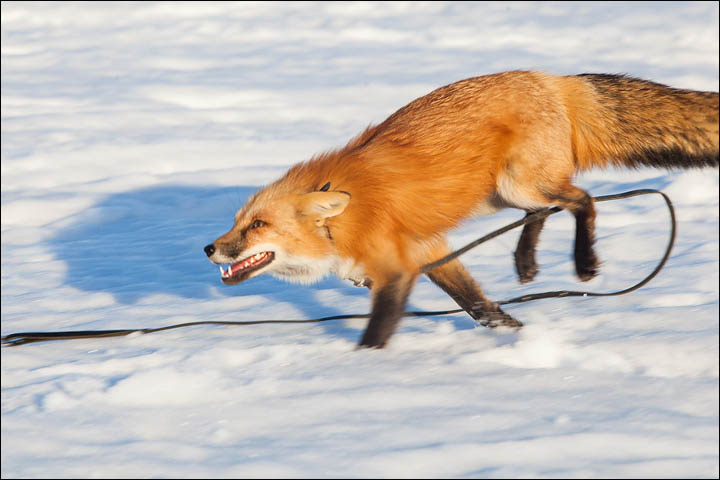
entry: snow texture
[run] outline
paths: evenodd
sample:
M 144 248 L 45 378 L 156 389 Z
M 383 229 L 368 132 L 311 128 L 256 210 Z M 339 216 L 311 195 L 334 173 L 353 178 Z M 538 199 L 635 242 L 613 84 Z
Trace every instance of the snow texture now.
M 700 3 L 446 3 L 2 2 L 2 332 L 156 327 L 199 320 L 297 319 L 370 310 L 367 291 L 332 277 L 312 286 L 298 286 L 263 277 L 227 288 L 201 249 L 230 227 L 233 214 L 256 189 L 280 176 L 290 165 L 337 146 L 420 95 L 462 78 L 514 69 L 537 69 L 559 74 L 590 72 L 625 73 L 683 88 L 718 91 L 718 3 Z M 2 477 L 42 478 L 535 477 L 718 477 L 718 171 L 670 171 L 594 171 L 578 177 L 577 184 L 597 196 L 637 188 L 660 188 L 673 198 L 679 220 L 678 242 L 664 271 L 644 289 L 622 297 L 550 299 L 506 308 L 527 326 L 518 333 L 477 327 L 467 315 L 405 319 L 386 350 L 354 350 L 366 321 L 241 327 L 198 327 L 130 337 L 40 343 L 2 350 Z M 518 231 L 491 241 L 461 258 L 492 298 L 499 300 L 531 292 L 562 289 L 606 291 L 627 287 L 652 270 L 668 239 L 668 215 L 660 198 L 644 197 L 598 205 L 598 248 L 603 274 L 584 285 L 572 276 L 573 221 L 566 213 L 549 218 L 539 246 L 540 273 L 534 284 L 518 285 L 511 263 Z M 457 247 L 523 215 L 510 210 L 464 223 L 449 236 Z M 454 309 L 454 302 L 424 278 L 411 294 L 409 309 Z

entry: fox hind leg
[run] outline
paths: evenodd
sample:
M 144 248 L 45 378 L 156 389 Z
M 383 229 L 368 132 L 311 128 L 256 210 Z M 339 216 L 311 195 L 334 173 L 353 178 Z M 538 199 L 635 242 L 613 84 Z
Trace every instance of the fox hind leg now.
M 538 272 L 538 268 L 536 260 L 536 248 L 540 233 L 545 223 L 546 217 L 525 225 L 520 236 L 516 250 L 514 253 L 515 266 L 519 281 L 523 284 L 532 281 Z M 526 217 L 531 215 L 541 210 L 526 210 Z
M 529 214 L 553 204 L 572 213 L 576 221 L 576 229 L 574 249 L 575 268 L 578 278 L 582 281 L 590 280 L 597 275 L 599 262 L 594 250 L 596 213 L 592 197 L 583 190 L 569 183 L 569 179 L 559 183 L 534 184 L 528 181 L 532 176 L 528 174 L 522 175 L 506 175 L 501 178 L 498 190 L 502 199 L 510 206 L 525 209 Z M 537 271 L 537 265 L 535 261 L 535 247 L 543 226 L 543 220 L 525 225 L 515 255 L 516 267 L 520 281 L 524 283 L 533 279 Z
M 574 257 L 577 276 L 582 281 L 587 281 L 595 277 L 598 273 L 599 262 L 594 250 L 595 234 L 595 223 L 596 213 L 593 198 L 583 190 L 568 184 L 560 192 L 547 196 L 550 200 L 560 207 L 568 210 L 574 215 L 576 222 L 576 233 L 574 249 Z

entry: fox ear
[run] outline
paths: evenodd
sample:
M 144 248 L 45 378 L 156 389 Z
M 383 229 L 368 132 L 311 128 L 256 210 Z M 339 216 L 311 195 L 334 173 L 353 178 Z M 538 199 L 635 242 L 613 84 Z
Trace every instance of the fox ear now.
M 351 197 L 349 193 L 337 191 L 318 191 L 300 195 L 298 213 L 303 216 L 307 216 L 313 219 L 316 226 L 320 227 L 324 225 L 326 219 L 341 214 L 345 209 L 349 202 Z

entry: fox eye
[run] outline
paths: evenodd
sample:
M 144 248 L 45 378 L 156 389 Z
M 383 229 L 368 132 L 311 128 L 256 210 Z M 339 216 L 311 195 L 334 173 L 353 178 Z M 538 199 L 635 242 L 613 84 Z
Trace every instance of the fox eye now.
M 267 225 L 267 223 L 262 220 L 256 219 L 258 220 L 254 220 L 252 224 L 250 225 L 250 229 L 254 229 L 262 227 Z

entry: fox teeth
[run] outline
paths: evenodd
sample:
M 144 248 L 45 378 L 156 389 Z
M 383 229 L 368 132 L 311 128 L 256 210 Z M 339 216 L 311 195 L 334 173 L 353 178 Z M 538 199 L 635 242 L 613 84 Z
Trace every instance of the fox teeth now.
M 230 266 L 229 265 L 227 271 L 224 270 L 222 266 L 219 266 L 219 267 L 221 274 L 222 277 L 230 277 L 232 274 L 232 267 Z
M 260 261 L 268 256 L 268 252 L 260 252 L 256 254 L 247 258 L 241 263 L 236 266 L 236 271 L 242 270 L 254 265 Z M 223 266 L 219 266 L 220 271 L 223 278 L 227 278 L 233 275 L 233 264 L 229 265 L 228 266 L 226 271 Z

